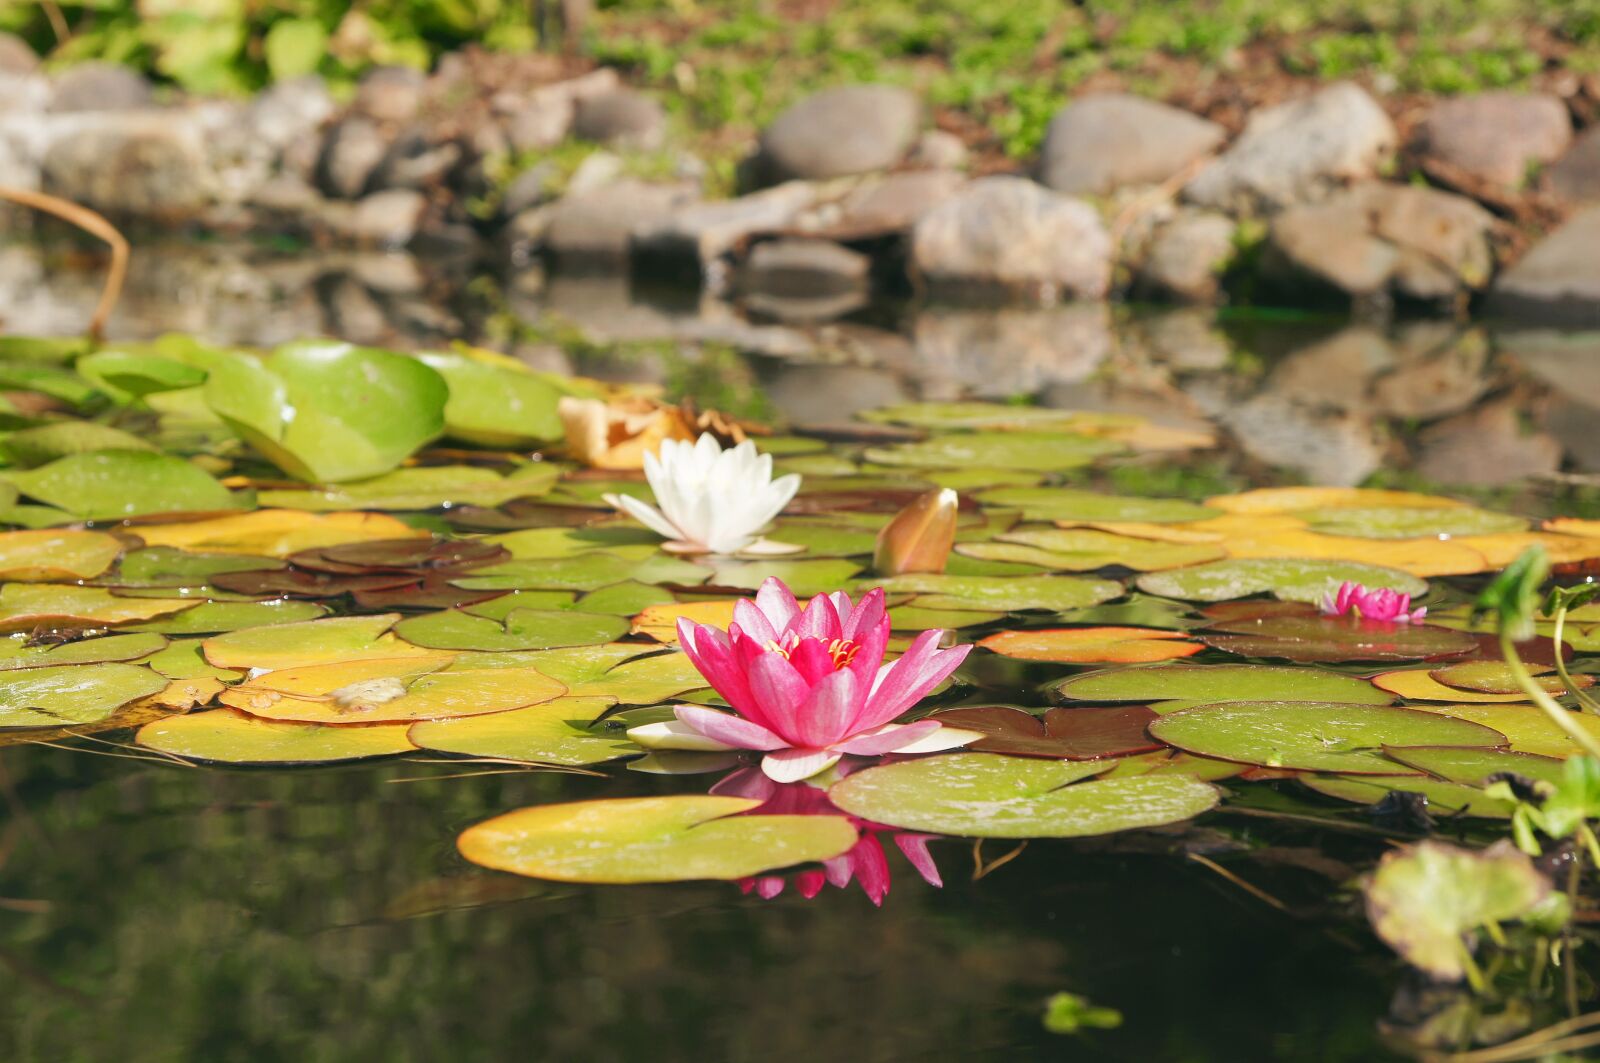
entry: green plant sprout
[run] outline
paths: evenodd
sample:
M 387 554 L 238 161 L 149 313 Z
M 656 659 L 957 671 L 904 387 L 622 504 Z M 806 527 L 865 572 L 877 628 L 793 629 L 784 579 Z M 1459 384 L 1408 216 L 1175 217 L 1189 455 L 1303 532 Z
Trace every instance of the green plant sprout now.
M 1600 713 L 1600 700 L 1580 689 L 1567 669 L 1561 649 L 1564 626 L 1568 612 L 1583 605 L 1600 596 L 1600 583 L 1587 583 L 1579 586 L 1569 588 L 1557 587 L 1552 589 L 1546 599 L 1543 612 L 1553 619 L 1552 641 L 1557 649 L 1555 653 L 1555 668 L 1567 691 L 1572 694 L 1579 704 L 1591 712 Z

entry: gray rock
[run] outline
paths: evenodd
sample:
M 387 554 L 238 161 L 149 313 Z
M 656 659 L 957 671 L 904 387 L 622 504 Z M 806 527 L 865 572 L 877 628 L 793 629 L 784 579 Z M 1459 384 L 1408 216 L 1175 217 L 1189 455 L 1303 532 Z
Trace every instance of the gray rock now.
M 1383 448 L 1380 435 L 1370 419 L 1357 412 L 1331 411 L 1277 394 L 1265 393 L 1225 410 L 1222 419 L 1243 450 L 1256 460 L 1273 467 L 1293 469 L 1314 485 L 1355 486 L 1377 470 L 1383 464 Z
M 1110 282 L 1112 242 L 1097 213 L 1082 201 L 1059 195 L 1023 178 L 998 176 L 979 179 L 924 215 L 913 229 L 910 254 L 913 273 L 937 295 L 1028 297 L 1046 302 L 1065 296 L 1095 300 L 1105 294 Z
M 1242 134 L 1227 151 L 1186 186 L 1184 194 L 1189 201 L 1226 212 L 1263 213 L 1321 198 L 1342 184 L 1374 176 L 1393 155 L 1398 140 L 1394 126 L 1380 106 L 1362 88 L 1350 83 L 1337 83 L 1307 98 L 1257 110 L 1250 118 Z
M 621 83 L 614 69 L 601 68 L 576 78 L 541 87 L 526 94 L 505 93 L 495 98 L 494 106 L 505 122 L 508 139 L 515 150 L 525 152 L 541 150 L 558 144 L 570 134 L 573 125 L 577 101 L 582 98 L 617 91 Z
M 316 183 L 328 195 L 344 199 L 357 199 L 368 187 L 389 150 L 389 141 L 376 121 L 360 115 L 349 115 L 330 129 L 325 137 L 316 169 Z
M 902 160 L 916 139 L 921 111 L 918 99 L 907 90 L 884 85 L 854 85 L 822 91 L 789 107 L 762 133 L 760 153 L 762 162 L 772 180 L 830 178 L 887 169 Z
M 64 113 L 138 109 L 150 106 L 153 95 L 150 82 L 130 68 L 116 64 L 95 61 L 78 64 L 67 69 L 56 78 L 50 111 Z
M 42 156 L 42 186 L 47 192 L 106 213 L 175 219 L 192 215 L 206 207 L 214 188 L 207 169 L 202 137 L 194 123 L 156 113 L 80 125 L 56 138 Z
M 1489 233 L 1494 219 L 1475 203 L 1460 196 L 1424 187 L 1368 182 L 1339 193 L 1324 202 L 1290 208 L 1274 218 L 1269 235 L 1270 249 L 1297 275 L 1319 281 L 1355 297 L 1391 290 L 1417 299 L 1438 300 L 1487 285 L 1492 267 Z
M 449 141 L 438 143 L 431 141 L 423 130 L 415 128 L 396 138 L 369 179 L 369 186 L 375 189 L 409 188 L 418 189 L 439 185 L 462 160 L 462 150 L 459 144 Z
M 1209 309 L 1193 308 L 1180 308 L 1140 317 L 1134 323 L 1138 333 L 1145 341 L 1150 357 L 1179 371 L 1202 372 L 1225 369 L 1230 361 L 1231 347 L 1226 336 L 1216 326 L 1214 314 Z
M 328 230 L 338 237 L 358 243 L 393 248 L 405 247 L 416 234 L 427 205 L 426 198 L 419 192 L 402 188 L 373 193 L 353 203 L 328 202 L 320 220 Z
M 1007 398 L 1034 394 L 1050 386 L 1075 383 L 1089 378 L 1110 354 L 1113 346 L 1110 308 L 1103 302 L 1082 302 L 1047 308 L 1006 308 L 998 310 L 963 310 L 943 307 L 918 313 L 912 325 L 914 363 L 904 368 L 922 382 L 925 399 L 956 398 L 968 393 L 985 398 Z
M 40 62 L 39 57 L 25 41 L 11 33 L 0 33 L 0 74 L 31 74 L 39 68 Z
M 378 122 L 401 124 L 408 123 L 416 117 L 422 102 L 427 77 L 419 71 L 408 67 L 391 66 L 371 69 L 360 79 L 352 106 L 354 112 Z
M 1211 302 L 1218 296 L 1221 273 L 1235 252 L 1234 238 L 1236 226 L 1232 220 L 1214 212 L 1186 209 L 1156 230 L 1139 272 L 1139 284 L 1148 292 L 1159 297 L 1186 302 Z
M 1479 180 L 1510 189 L 1522 188 L 1532 167 L 1558 160 L 1572 140 L 1571 121 L 1565 104 L 1553 95 L 1488 92 L 1443 100 L 1435 104 L 1415 130 L 1414 146 L 1425 159 L 1436 160 Z
M 1098 196 L 1125 186 L 1159 184 L 1215 149 L 1224 139 L 1224 130 L 1217 124 L 1164 104 L 1119 92 L 1084 97 L 1066 105 L 1051 121 L 1040 150 L 1039 177 L 1043 184 L 1067 194 Z
M 548 212 L 539 245 L 559 262 L 615 266 L 623 264 L 629 253 L 631 237 L 636 229 L 665 222 L 695 199 L 696 193 L 689 186 L 654 184 L 631 179 L 623 179 L 590 191 L 566 197 L 549 207 L 540 209 Z
M 1388 339 L 1376 330 L 1366 326 L 1351 326 L 1294 351 L 1276 363 L 1263 386 L 1262 393 L 1313 406 L 1328 406 L 1348 410 L 1365 410 L 1368 406 L 1368 393 L 1373 377 L 1395 365 L 1396 353 Z
M 951 170 L 897 171 L 878 180 L 870 180 L 854 189 L 839 203 L 832 227 L 843 232 L 862 235 L 886 235 L 908 230 L 929 211 L 952 197 L 965 183 L 964 176 Z
M 905 161 L 908 166 L 924 169 L 941 170 L 960 170 L 966 167 L 969 157 L 969 152 L 964 142 L 956 135 L 947 131 L 934 129 L 925 131 L 919 135 L 906 157 Z
M 660 103 L 652 97 L 630 89 L 619 89 L 614 91 L 579 97 L 576 101 L 571 133 L 578 138 L 614 147 L 624 147 L 639 150 L 652 150 L 661 146 L 666 135 L 666 115 Z
M 627 167 L 623 159 L 609 152 L 597 151 L 585 157 L 569 177 L 566 188 L 567 194 L 578 195 L 601 187 L 625 175 Z
M 555 163 L 546 161 L 536 164 L 519 174 L 505 186 L 500 199 L 500 213 L 502 217 L 511 217 L 550 201 L 558 173 Z
M 1594 126 L 1580 134 L 1562 158 L 1546 170 L 1545 175 L 1549 187 L 1555 194 L 1569 202 L 1578 204 L 1600 202 L 1600 126 Z
M 1502 485 L 1558 470 L 1562 457 L 1562 446 L 1546 432 L 1524 432 L 1521 405 L 1511 400 L 1487 405 L 1429 427 L 1420 434 L 1415 469 L 1429 479 L 1443 483 L 1486 486 Z
M 336 105 L 323 79 L 315 75 L 307 75 L 274 84 L 255 97 L 248 112 L 248 121 L 251 134 L 276 150 L 282 150 L 299 139 L 310 136 L 333 115 Z
M 1407 419 L 1430 420 L 1461 412 L 1477 402 L 1490 387 L 1487 371 L 1489 348 L 1480 333 L 1472 332 L 1438 350 L 1405 360 L 1393 370 L 1375 380 L 1372 390 L 1374 404 L 1383 414 Z
M 863 290 L 869 280 L 871 261 L 869 257 L 828 240 L 790 237 L 757 243 L 740 266 L 738 273 L 739 290 L 745 293 L 758 292 L 775 295 L 800 297 L 823 296 Z
M 1600 327 L 1600 258 L 1595 249 L 1600 246 L 1600 205 L 1582 210 L 1534 246 L 1520 261 L 1499 276 L 1491 292 L 1487 308 L 1491 314 L 1509 318 L 1535 320 L 1548 324 Z
M 270 212 L 286 215 L 311 215 L 321 210 L 324 200 L 320 193 L 306 182 L 292 174 L 285 173 L 274 176 L 252 190 L 248 200 L 249 205 Z
M 632 242 L 633 255 L 659 276 L 701 281 L 714 291 L 724 289 L 728 279 L 719 260 L 748 236 L 786 227 L 792 219 L 815 202 L 816 190 L 805 182 L 791 182 L 732 200 L 703 202 L 682 207 L 665 216 L 635 227 Z

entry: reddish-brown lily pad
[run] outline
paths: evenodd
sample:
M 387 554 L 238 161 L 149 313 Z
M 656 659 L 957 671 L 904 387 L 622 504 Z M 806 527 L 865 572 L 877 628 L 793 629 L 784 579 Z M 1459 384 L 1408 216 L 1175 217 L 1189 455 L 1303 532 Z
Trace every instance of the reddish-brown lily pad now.
M 1130 755 L 1164 748 L 1162 743 L 1149 737 L 1146 727 L 1159 716 L 1143 705 L 1088 708 L 1052 708 L 1041 718 L 1019 709 L 997 706 L 950 710 L 931 717 L 948 726 L 984 733 L 987 737 L 966 747 L 973 751 L 1013 755 L 1078 760 Z
M 1196 635 L 1214 648 L 1248 657 L 1286 659 L 1301 662 L 1326 662 L 1446 659 L 1475 651 L 1477 642 L 1465 633 L 1424 624 L 1376 622 L 1353 617 L 1300 616 L 1290 615 L 1248 620 L 1233 620 L 1215 624 Z
M 287 559 L 298 568 L 333 574 L 370 574 L 378 572 L 414 573 L 420 570 L 465 569 L 507 560 L 511 553 L 499 544 L 473 539 L 451 540 L 398 539 L 351 543 L 310 549 L 292 555 Z

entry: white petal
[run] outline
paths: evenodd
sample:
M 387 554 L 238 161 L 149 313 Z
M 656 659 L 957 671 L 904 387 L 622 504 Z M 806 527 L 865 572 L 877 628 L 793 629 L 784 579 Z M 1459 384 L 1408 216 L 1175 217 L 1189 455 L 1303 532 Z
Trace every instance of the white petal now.
M 709 752 L 729 751 L 734 748 L 702 735 L 677 720 L 669 720 L 630 728 L 626 732 L 628 738 L 642 747 L 654 750 L 671 750 Z
M 898 754 L 914 754 L 938 752 L 963 746 L 986 737 L 984 733 L 947 726 L 941 726 L 937 731 L 894 750 Z
M 787 749 L 765 754 L 761 764 L 763 772 L 770 778 L 779 783 L 799 782 L 830 768 L 840 760 L 842 755 L 826 750 L 811 750 Z
M 605 501 L 638 520 L 652 530 L 668 539 L 681 539 L 684 533 L 668 518 L 646 503 L 627 495 L 605 495 Z

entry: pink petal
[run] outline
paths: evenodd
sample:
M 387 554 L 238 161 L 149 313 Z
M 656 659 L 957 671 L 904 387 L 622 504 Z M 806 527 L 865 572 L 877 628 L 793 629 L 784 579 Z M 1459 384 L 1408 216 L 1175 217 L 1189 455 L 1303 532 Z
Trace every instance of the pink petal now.
M 714 784 L 708 792 L 713 795 L 741 797 L 766 802 L 778 791 L 777 785 L 765 777 L 758 769 L 746 767 L 736 770 Z
M 803 639 L 810 638 L 819 639 L 825 644 L 842 637 L 842 628 L 838 612 L 832 600 L 826 595 L 818 595 L 809 603 L 804 611 L 790 627 L 789 632 Z
M 772 899 L 782 893 L 785 886 L 785 880 L 780 876 L 762 876 L 756 879 L 756 892 L 764 899 Z
M 878 618 L 871 626 L 858 628 L 853 638 L 858 647 L 854 658 L 848 667 L 857 675 L 862 691 L 870 691 L 883 661 L 884 654 L 891 635 L 891 625 L 887 616 L 880 611 Z
M 844 888 L 852 880 L 854 873 L 854 848 L 839 856 L 823 861 L 823 870 L 828 882 L 836 888 Z
M 868 732 L 864 732 L 836 744 L 832 747 L 843 753 L 856 756 L 878 756 L 899 750 L 908 745 L 933 735 L 942 728 L 938 721 L 924 720 L 907 725 L 887 724 Z
M 754 722 L 770 729 L 773 723 L 752 692 L 738 650 L 728 635 L 716 628 L 691 623 L 680 617 L 678 624 L 680 644 L 696 668 L 713 688 L 738 712 Z
M 814 685 L 837 670 L 834 658 L 829 652 L 827 643 L 815 638 L 802 638 L 789 655 L 789 661 L 796 671 L 808 685 Z
M 768 617 L 756 604 L 747 599 L 740 599 L 734 605 L 734 621 L 748 638 L 754 639 L 758 644 L 764 645 L 778 640 L 783 629 L 773 625 Z
M 860 642 L 866 633 L 872 631 L 886 614 L 884 594 L 882 588 L 874 588 L 847 614 L 841 609 L 841 616 L 845 637 Z
M 762 759 L 762 770 L 770 778 L 781 783 L 799 782 L 828 769 L 840 760 L 841 754 L 827 750 L 788 748 L 767 753 Z
M 851 725 L 853 731 L 870 729 L 893 720 L 912 707 L 956 670 L 973 647 L 965 644 L 946 650 L 937 650 L 937 642 L 944 632 L 935 630 L 920 634 L 907 652 L 883 671 L 864 710 Z
M 678 705 L 673 710 L 679 722 L 699 734 L 733 748 L 767 751 L 787 748 L 788 743 L 765 727 L 728 713 L 693 705 Z
M 924 834 L 896 833 L 892 837 L 897 846 L 925 881 L 936 887 L 942 887 L 942 880 L 928 847 L 928 842 L 935 836 Z
M 889 889 L 890 875 L 887 859 L 881 844 L 874 834 L 866 833 L 852 850 L 856 880 L 875 906 L 880 906 Z
M 755 600 L 757 607 L 767 620 L 775 633 L 774 638 L 788 629 L 799 613 L 799 604 L 787 585 L 775 577 L 766 579 L 757 592 Z
M 849 735 L 848 726 L 859 710 L 862 699 L 862 691 L 856 674 L 849 670 L 838 670 L 828 674 L 810 688 L 809 695 L 796 714 L 795 745 L 816 748 L 827 747 Z
M 795 874 L 795 884 L 798 891 L 807 899 L 814 898 L 822 889 L 826 882 L 826 877 L 822 871 L 811 869 Z
M 802 730 L 798 720 L 799 712 L 811 693 L 811 688 L 786 658 L 780 654 L 769 652 L 756 659 L 749 668 L 747 675 L 752 695 L 768 721 L 772 730 L 786 739 L 786 744 L 803 746 Z

